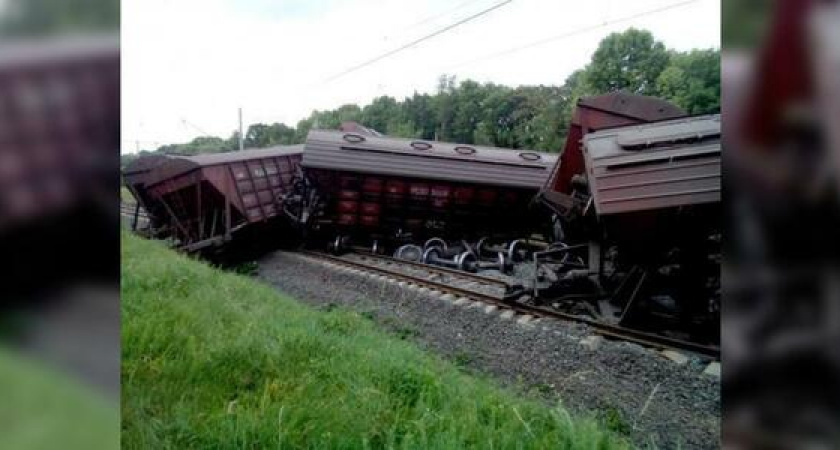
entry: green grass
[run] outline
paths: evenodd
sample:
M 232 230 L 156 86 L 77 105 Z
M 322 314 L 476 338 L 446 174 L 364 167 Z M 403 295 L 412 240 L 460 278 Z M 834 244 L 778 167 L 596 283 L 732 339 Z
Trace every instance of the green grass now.
M 129 189 L 124 186 L 120 186 L 120 192 L 121 202 L 131 203 L 135 203 L 137 201 L 136 200 L 133 195 L 129 190 Z
M 595 420 L 572 417 L 559 406 L 555 408 L 498 387 L 488 380 L 475 377 L 401 339 L 378 330 L 370 319 L 339 309 L 320 312 L 279 295 L 273 288 L 248 278 L 218 270 L 176 254 L 154 242 L 142 240 L 124 231 L 122 247 L 122 444 L 124 448 L 408 448 L 413 449 L 506 448 L 599 449 L 629 447 Z
M 0 395 L 0 449 L 30 450 L 41 449 L 93 450 L 118 448 L 120 440 L 119 429 L 119 411 L 115 403 L 111 405 L 97 393 L 76 382 L 66 375 L 19 354 L 10 349 L 0 346 L 0 384 L 2 391 Z

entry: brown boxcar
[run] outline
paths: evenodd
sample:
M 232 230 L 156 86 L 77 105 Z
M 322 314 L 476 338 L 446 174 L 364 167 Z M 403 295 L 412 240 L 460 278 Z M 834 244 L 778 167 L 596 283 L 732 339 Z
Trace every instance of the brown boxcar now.
M 159 234 L 172 238 L 177 246 L 187 251 L 194 251 L 229 241 L 235 233 L 250 224 L 265 223 L 281 217 L 279 200 L 290 188 L 301 158 L 302 146 L 281 146 L 270 148 L 191 156 L 172 156 L 157 164 L 145 174 L 135 173 L 134 177 L 126 173 L 126 181 L 140 179 L 145 193 L 137 198 L 147 197 L 150 205 L 148 212 L 161 227 Z
M 396 138 L 343 131 L 313 130 L 308 135 L 301 164 L 312 187 L 317 191 L 320 201 L 314 212 L 314 227 L 326 232 L 327 236 L 343 235 L 362 238 L 395 238 L 401 236 L 420 238 L 432 236 L 461 237 L 526 232 L 532 225 L 547 223 L 537 219 L 529 206 L 531 198 L 546 181 L 558 156 L 539 152 Z

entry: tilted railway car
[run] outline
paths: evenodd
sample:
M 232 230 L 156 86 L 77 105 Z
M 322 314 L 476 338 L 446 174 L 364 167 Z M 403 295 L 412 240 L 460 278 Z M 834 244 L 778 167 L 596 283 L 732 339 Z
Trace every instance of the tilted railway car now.
M 538 198 L 558 217 L 563 229 L 563 243 L 535 256 L 536 272 L 546 275 L 550 282 L 541 283 L 535 279 L 533 285 L 535 296 L 556 303 L 573 295 L 575 305 L 597 313 L 603 318 L 623 323 L 669 323 L 676 328 L 703 335 L 705 340 L 718 340 L 719 336 L 707 336 L 718 331 L 720 299 L 721 181 L 721 124 L 719 115 L 671 118 L 651 121 L 644 118 L 628 125 L 622 110 L 611 113 L 604 108 L 596 111 L 603 126 L 599 130 L 583 134 L 579 144 L 567 148 L 565 158 L 583 162 L 575 171 L 557 168 Z M 624 97 L 629 102 L 648 103 L 645 97 Z M 587 105 L 577 116 L 585 120 Z
M 320 130 L 313 130 L 308 134 L 301 163 L 305 181 L 296 186 L 301 189 L 286 199 L 286 209 L 295 222 L 328 238 L 337 237 L 362 244 L 378 239 L 381 244 L 439 237 L 455 239 L 469 239 L 490 234 L 524 234 L 547 223 L 529 205 L 533 197 L 545 182 L 557 156 L 539 152 L 396 138 L 367 133 Z
M 141 158 L 123 172 L 126 183 L 149 214 L 155 235 L 173 240 L 178 247 L 189 252 L 218 246 L 231 240 L 234 234 L 250 225 L 280 225 L 282 216 L 276 200 L 289 191 L 301 158 L 302 146 L 280 146 L 270 148 L 191 156 L 176 156 Z

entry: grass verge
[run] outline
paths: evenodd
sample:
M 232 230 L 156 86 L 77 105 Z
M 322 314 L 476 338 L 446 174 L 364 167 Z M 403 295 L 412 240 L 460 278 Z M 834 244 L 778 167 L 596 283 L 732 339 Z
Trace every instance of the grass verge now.
M 39 449 L 94 450 L 118 448 L 120 443 L 119 426 L 119 410 L 96 392 L 91 391 L 88 387 L 74 381 L 71 377 L 33 359 L 22 355 L 16 350 L 0 345 L 0 416 L 0 449 L 34 450 Z
M 120 194 L 121 202 L 131 203 L 135 203 L 137 201 L 131 193 L 125 186 L 121 186 L 120 189 Z
M 488 381 L 465 374 L 456 367 L 401 340 L 377 330 L 370 320 L 345 310 L 317 311 L 279 295 L 274 289 L 248 278 L 220 271 L 122 231 L 122 444 L 124 448 L 488 448 L 604 449 L 629 447 L 623 440 L 608 433 L 593 419 L 573 418 L 562 407 L 550 408 L 535 400 L 523 398 Z

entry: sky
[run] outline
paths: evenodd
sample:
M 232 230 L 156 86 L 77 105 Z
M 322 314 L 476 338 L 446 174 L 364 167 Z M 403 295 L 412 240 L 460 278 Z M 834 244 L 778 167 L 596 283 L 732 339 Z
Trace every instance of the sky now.
M 482 16 L 368 66 L 332 80 L 337 74 L 491 7 L 506 0 L 229 0 L 122 0 L 122 153 L 154 149 L 163 144 L 185 142 L 202 135 L 229 137 L 238 126 L 238 109 L 242 107 L 244 124 L 282 122 L 292 126 L 315 110 L 330 110 L 351 102 L 363 106 L 382 94 L 401 99 L 416 92 L 432 93 L 441 74 L 455 75 L 457 80 L 469 79 L 512 86 L 562 83 L 572 72 L 587 65 L 600 40 L 611 33 L 632 27 L 646 29 L 671 49 L 720 48 L 720 0 L 573 0 L 513 0 Z M 652 11 L 679 4 L 672 9 Z M 543 44 L 525 47 L 541 40 Z

